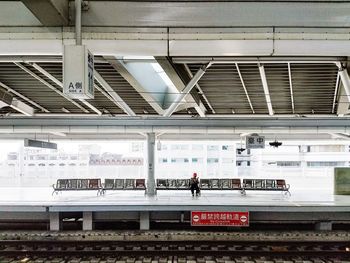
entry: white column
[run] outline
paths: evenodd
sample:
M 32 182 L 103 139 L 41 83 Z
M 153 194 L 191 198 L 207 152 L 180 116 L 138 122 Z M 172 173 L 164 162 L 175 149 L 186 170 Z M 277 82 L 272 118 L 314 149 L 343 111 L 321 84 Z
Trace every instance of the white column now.
M 155 195 L 155 180 L 154 171 L 155 167 L 154 163 L 155 155 L 155 133 L 147 133 L 147 162 L 148 166 L 147 175 L 148 173 L 147 182 L 147 194 L 148 196 L 152 196 Z
M 93 213 L 89 211 L 85 211 L 87 212 L 83 212 L 83 231 L 89 231 L 93 230 Z
M 324 222 L 320 222 L 316 223 L 315 228 L 315 230 L 322 231 L 331 231 L 332 229 L 332 222 L 330 221 L 326 221 Z
M 60 215 L 59 212 L 51 212 L 49 213 L 50 227 L 50 231 L 57 231 L 61 230 L 62 223 L 60 219 Z
M 150 215 L 148 211 L 141 211 L 140 214 L 140 230 L 149 230 L 150 228 Z

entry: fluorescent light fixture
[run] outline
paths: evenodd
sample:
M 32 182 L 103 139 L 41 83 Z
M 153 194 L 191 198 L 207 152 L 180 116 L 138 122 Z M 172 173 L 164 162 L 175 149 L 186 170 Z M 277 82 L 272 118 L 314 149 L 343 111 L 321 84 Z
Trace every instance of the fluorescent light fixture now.
M 123 56 L 122 59 L 125 60 L 131 60 L 129 61 L 134 60 L 154 60 L 154 57 L 152 56 Z
M 62 137 L 66 137 L 67 135 L 65 133 L 61 132 L 49 132 L 53 135 L 60 136 Z

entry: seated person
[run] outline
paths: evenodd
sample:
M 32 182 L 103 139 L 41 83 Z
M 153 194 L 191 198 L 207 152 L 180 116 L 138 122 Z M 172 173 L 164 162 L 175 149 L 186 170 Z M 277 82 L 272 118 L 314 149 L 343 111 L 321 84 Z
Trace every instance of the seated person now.
M 199 180 L 197 176 L 197 173 L 193 173 L 193 175 L 190 181 L 190 187 L 192 195 L 193 197 L 194 195 L 194 191 L 196 191 L 196 196 L 199 196 L 200 192 L 199 185 Z

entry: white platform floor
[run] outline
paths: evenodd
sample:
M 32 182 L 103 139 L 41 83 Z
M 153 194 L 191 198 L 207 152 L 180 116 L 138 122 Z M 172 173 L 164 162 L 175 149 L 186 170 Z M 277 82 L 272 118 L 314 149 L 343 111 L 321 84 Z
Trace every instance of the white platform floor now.
M 192 197 L 190 191 L 159 191 L 156 197 L 150 197 L 144 196 L 144 191 L 107 191 L 105 195 L 101 196 L 97 196 L 97 191 L 79 191 L 75 192 L 71 191 L 64 192 L 52 195 L 52 188 L 47 187 L 33 188 L 22 188 L 0 188 L 0 207 L 9 206 L 107 206 L 191 206 L 274 206 L 299 207 L 308 206 L 341 207 L 350 207 L 350 196 L 333 195 L 332 191 L 323 189 L 312 189 L 310 192 L 305 189 L 291 190 L 291 196 L 289 197 L 284 195 L 279 192 L 270 192 L 248 191 L 246 196 L 242 196 L 238 191 L 207 191 L 203 190 L 200 197 Z

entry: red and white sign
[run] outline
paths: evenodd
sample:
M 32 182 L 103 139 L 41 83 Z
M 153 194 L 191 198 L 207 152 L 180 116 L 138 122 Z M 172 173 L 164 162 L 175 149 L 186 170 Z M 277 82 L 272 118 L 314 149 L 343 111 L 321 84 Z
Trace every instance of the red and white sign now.
M 249 212 L 210 212 L 196 211 L 192 211 L 191 214 L 191 225 L 194 226 L 249 226 Z

